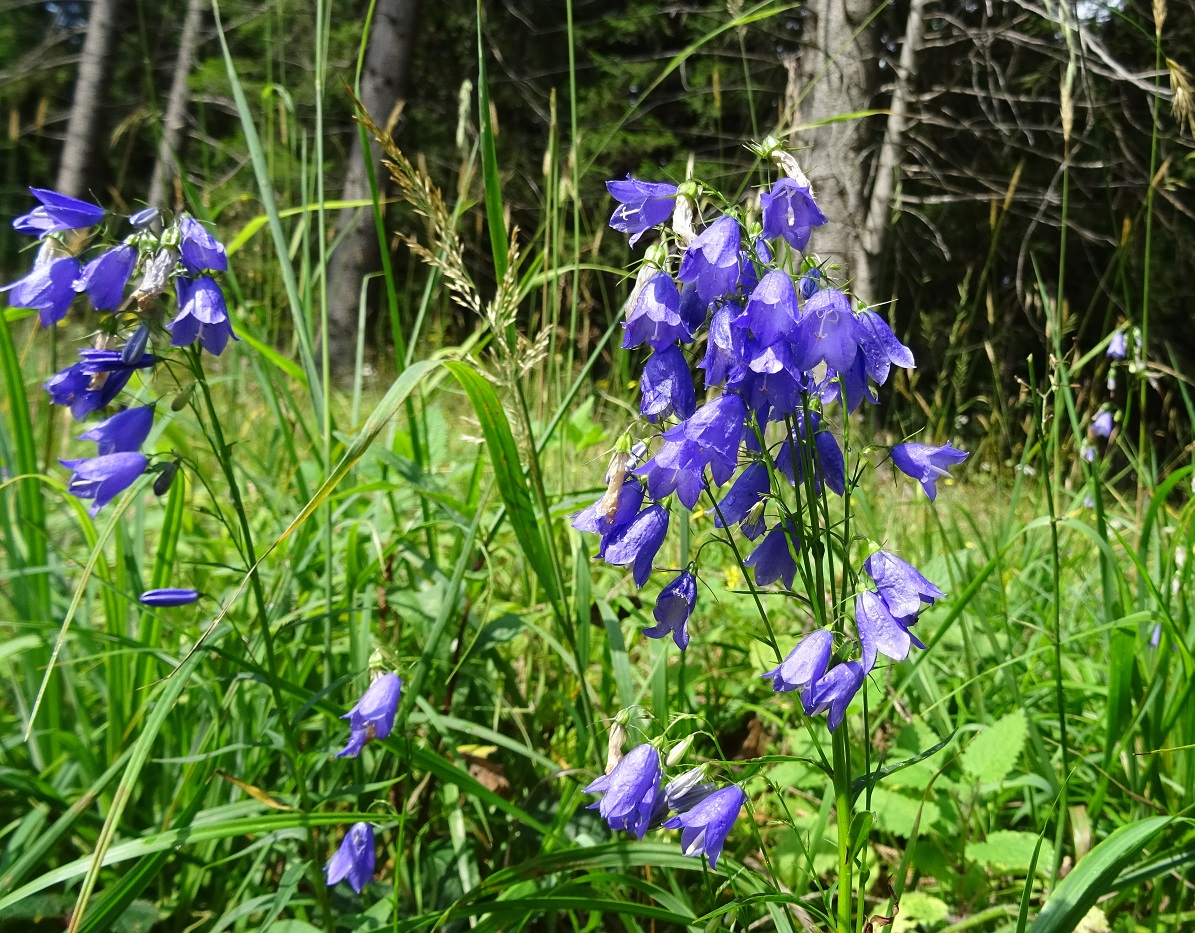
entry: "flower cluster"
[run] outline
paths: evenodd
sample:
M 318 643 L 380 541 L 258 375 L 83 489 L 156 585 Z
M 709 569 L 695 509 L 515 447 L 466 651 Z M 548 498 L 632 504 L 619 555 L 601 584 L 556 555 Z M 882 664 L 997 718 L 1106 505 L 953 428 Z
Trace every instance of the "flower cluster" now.
M 136 371 L 152 367 L 161 359 L 152 352 L 153 346 L 180 348 L 198 344 L 212 354 L 222 354 L 230 338 L 235 339 L 223 293 L 214 276 L 228 269 L 225 247 L 201 224 L 186 213 L 172 219 L 152 207 L 120 221 L 96 205 L 48 190 L 33 188 L 39 206 L 12 222 L 18 232 L 38 237 L 39 247 L 32 271 L 4 289 L 11 307 L 36 310 L 43 326 L 57 326 L 80 295 L 101 315 L 94 347 L 79 350 L 78 359 L 44 384 L 53 404 L 67 406 L 79 422 L 113 405 Z M 163 493 L 173 475 L 173 460 L 153 465 L 141 450 L 153 425 L 154 404 L 119 410 L 78 436 L 97 445 L 94 456 L 59 461 L 72 472 L 67 491 L 90 501 L 93 515 L 149 470 L 158 474 L 155 492 Z M 151 591 L 143 601 L 156 606 L 181 604 L 192 591 L 170 591 L 166 596 Z M 110 235 L 124 222 L 132 231 L 118 242 Z M 172 296 L 176 307 L 167 312 Z
M 628 435 L 619 443 L 601 500 L 574 516 L 574 528 L 600 536 L 598 555 L 610 564 L 631 567 L 636 587 L 647 583 L 667 535 L 672 509 L 711 512 L 721 541 L 739 534 L 745 541 L 743 567 L 759 588 L 778 586 L 806 602 L 819 626 L 767 675 L 778 692 L 798 690 L 807 715 L 827 713 L 830 730 L 837 728 L 879 654 L 897 661 L 921 644 L 911 630 L 920 612 L 944 594 L 906 561 L 873 545 L 857 571 L 850 561 L 854 543 L 831 518 L 828 495 L 843 497 L 859 481 L 865 458 L 840 442 L 854 412 L 876 402 L 894 368 L 913 369 L 913 354 L 876 310 L 856 302 L 806 248 L 826 219 L 794 158 L 771 139 L 758 150 L 784 174 L 759 196 L 759 216 L 728 207 L 700 224 L 701 189 L 692 180 L 676 186 L 629 179 L 607 184 L 618 205 L 610 224 L 635 240 L 672 219 L 657 243 L 649 246 L 627 305 L 623 347 L 651 349 L 640 381 L 642 417 L 652 426 L 652 436 L 635 446 Z M 697 600 L 701 546 L 660 591 L 647 637 L 670 637 L 684 651 Z M 930 501 L 936 499 L 937 483 L 968 456 L 958 448 L 909 441 L 889 449 L 894 469 L 918 482 Z M 601 808 L 608 820 L 638 833 L 651 822 L 647 798 L 652 770 L 649 759 L 631 786 L 640 796 L 631 810 L 623 794 Z M 831 551 L 841 556 L 838 579 L 854 603 L 853 622 L 814 582 Z M 693 363 L 703 373 L 700 391 L 694 386 Z
M 744 792 L 736 785 L 720 788 L 705 779 L 704 768 L 698 767 L 685 772 L 661 787 L 664 775 L 659 753 L 651 744 L 641 744 L 620 758 L 611 770 L 588 785 L 584 792 L 602 795 L 589 809 L 597 809 L 612 830 L 629 832 L 642 839 L 648 829 L 659 827 L 682 830 L 682 853 L 687 856 L 706 856 L 711 869 L 715 867 L 726 839 L 746 799 Z

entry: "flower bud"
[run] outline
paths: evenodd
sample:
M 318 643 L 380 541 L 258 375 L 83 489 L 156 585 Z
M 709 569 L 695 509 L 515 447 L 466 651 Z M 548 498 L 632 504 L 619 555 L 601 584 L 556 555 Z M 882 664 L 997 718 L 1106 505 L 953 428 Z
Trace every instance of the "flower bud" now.
M 690 734 L 670 750 L 665 761 L 666 766 L 670 767 L 674 767 L 682 761 L 693 743 L 695 736 Z
M 131 365 L 142 357 L 146 349 L 150 334 L 149 328 L 144 325 L 140 325 L 121 350 L 121 362 L 127 365 Z
M 682 193 L 678 193 L 672 218 L 672 230 L 686 248 L 696 239 L 697 235 L 694 226 L 695 204 L 691 198 Z
M 176 396 L 171 404 L 172 410 L 176 412 L 181 410 L 187 406 L 195 389 L 195 383 L 192 383 Z
M 787 176 L 795 180 L 802 186 L 809 188 L 812 195 L 812 186 L 793 155 L 786 150 L 777 148 L 771 152 L 771 159 Z
M 616 718 L 614 724 L 610 731 L 608 740 L 607 761 L 605 773 L 609 775 L 623 758 L 622 747 L 627 737 L 625 725 Z
M 154 494 L 159 497 L 164 495 L 168 492 L 172 485 L 178 470 L 179 465 L 177 461 L 171 461 L 162 468 L 159 474 L 155 479 L 152 488 Z

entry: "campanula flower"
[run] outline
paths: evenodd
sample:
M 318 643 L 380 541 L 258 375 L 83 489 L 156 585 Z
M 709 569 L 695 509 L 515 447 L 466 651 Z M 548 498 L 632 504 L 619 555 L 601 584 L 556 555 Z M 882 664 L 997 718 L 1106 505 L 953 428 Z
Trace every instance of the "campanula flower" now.
M 679 315 L 688 335 L 695 335 L 705 323 L 711 305 L 703 300 L 697 290 L 695 283 L 691 282 L 683 285 L 680 289 Z
M 124 290 L 132 274 L 138 255 L 137 248 L 126 244 L 109 250 L 87 263 L 74 285 L 76 292 L 86 292 L 96 310 L 111 310 L 120 306 L 124 299 Z
M 187 272 L 194 276 L 207 271 L 222 272 L 227 270 L 228 265 L 225 247 L 201 224 L 191 216 L 184 214 L 179 219 L 180 244 L 179 248 L 183 265 Z
M 798 369 L 791 345 L 783 339 L 765 347 L 753 336 L 748 338 L 746 350 L 747 367 L 727 385 L 740 391 L 746 398 L 749 405 L 758 414 L 760 426 L 767 425 L 767 411 L 775 417 L 790 413 L 800 405 L 800 393 L 806 385 L 805 377 Z
M 827 223 L 827 218 L 815 203 L 810 186 L 787 176 L 778 180 L 769 192 L 760 195 L 763 226 L 763 236 L 772 239 L 783 237 L 796 251 L 804 250 L 809 240 L 812 228 Z
M 183 588 L 161 588 L 145 591 L 139 598 L 141 603 L 149 606 L 165 608 L 185 605 L 198 601 L 199 595 L 198 590 Z
M 103 209 L 93 204 L 47 189 L 29 188 L 30 192 L 41 202 L 40 206 L 14 220 L 13 227 L 21 233 L 40 237 L 50 233 L 62 232 L 94 226 L 102 221 L 104 214 Z
M 97 454 L 101 456 L 113 453 L 139 451 L 152 426 L 154 414 L 154 405 L 126 409 L 100 422 L 79 436 L 78 440 L 89 440 L 97 443 Z
M 55 325 L 64 318 L 75 295 L 74 283 L 80 272 L 80 264 L 75 258 L 67 256 L 58 258 L 37 266 L 23 278 L 14 283 L 0 288 L 0 292 L 10 291 L 8 302 L 11 307 L 37 309 L 41 324 L 47 327 Z
M 822 276 L 819 268 L 811 268 L 800 277 L 799 288 L 803 300 L 808 300 L 820 288 Z
M 643 499 L 643 489 L 639 481 L 629 477 L 592 505 L 573 516 L 572 527 L 580 531 L 599 535 L 601 540 L 598 557 L 604 557 L 606 548 L 612 536 L 623 529 L 639 514 Z
M 705 780 L 705 766 L 698 766 L 682 774 L 667 784 L 660 795 L 659 803 L 663 811 L 685 812 L 707 797 L 717 789 L 715 784 Z
M 689 245 L 682 258 L 677 278 L 682 282 L 695 282 L 698 293 L 707 304 L 736 291 L 739 278 L 742 229 L 738 221 L 731 216 L 723 216 L 708 227 Z
M 669 520 L 668 512 L 661 506 L 653 504 L 641 512 L 623 528 L 612 535 L 606 545 L 604 559 L 612 565 L 619 566 L 633 564 L 633 577 L 637 587 L 641 588 L 650 576 L 654 559 L 666 536 Z
M 726 301 L 715 310 L 710 320 L 706 353 L 699 366 L 705 371 L 705 385 L 708 390 L 740 374 L 744 363 L 744 353 L 747 334 L 743 317 L 743 309 L 733 301 Z
M 238 339 L 232 330 L 223 294 L 217 283 L 208 275 L 191 281 L 181 277 L 176 279 L 179 313 L 166 328 L 172 335 L 172 346 L 178 347 L 190 345 L 198 338 L 205 350 L 214 355 L 222 354 L 229 338 Z
M 791 520 L 774 525 L 762 541 L 744 561 L 744 565 L 755 568 L 755 581 L 758 586 L 766 586 L 778 580 L 782 582 L 785 589 L 791 589 L 796 571 L 796 563 L 793 555 L 799 551 L 800 545 L 799 531 Z
M 843 453 L 833 433 L 827 429 L 820 429 L 820 420 L 816 413 L 810 412 L 803 417 L 798 414 L 797 422 L 801 433 L 794 430 L 790 437 L 783 441 L 775 460 L 776 469 L 786 477 L 792 485 L 804 482 L 804 459 L 807 455 L 813 459 L 815 490 L 820 494 L 822 482 L 839 497 L 845 493 L 845 461 Z M 808 446 L 805 429 L 806 422 L 813 432 L 814 443 L 812 449 Z
M 818 291 L 805 302 L 795 342 L 797 346 L 797 364 L 802 370 L 810 371 L 823 362 L 838 373 L 849 369 L 854 361 L 860 345 L 860 331 L 848 296 L 836 289 L 825 288 Z
M 655 351 L 645 365 L 641 380 L 641 411 L 648 421 L 654 423 L 675 413 L 683 419 L 693 415 L 696 405 L 695 393 L 688 363 L 680 349 L 675 345 L 668 345 Z
M 93 504 L 89 511 L 93 517 L 117 495 L 129 487 L 145 470 L 148 464 L 147 458 L 139 452 L 119 452 L 96 457 L 70 460 L 60 460 L 61 465 L 74 471 L 66 487 L 69 493 L 81 499 L 93 499 Z
M 1114 418 L 1112 412 L 1107 410 L 1102 410 L 1092 420 L 1090 427 L 1091 434 L 1096 437 L 1103 438 L 1109 438 L 1114 428 Z
M 863 569 L 874 581 L 879 595 L 892 615 L 898 619 L 915 616 L 920 612 L 922 604 L 933 605 L 936 600 L 944 597 L 944 593 L 907 562 L 888 551 L 880 550 L 868 557 L 863 564 Z
M 665 432 L 663 436 L 666 441 L 686 440 L 694 448 L 698 460 L 709 464 L 716 484 L 722 485 L 730 479 L 737 467 L 737 457 L 745 427 L 746 406 L 741 397 L 734 393 L 725 393 L 700 407 L 692 417 Z
M 732 485 L 719 504 L 715 516 L 715 527 L 721 527 L 745 523 L 770 491 L 770 479 L 766 465 L 760 462 L 756 462 L 749 465 Z M 744 532 L 750 540 L 757 536 L 744 527 Z M 762 529 L 751 529 L 757 531 Z
M 589 809 L 597 809 L 612 830 L 629 832 L 642 839 L 650 823 L 656 805 L 662 773 L 658 751 L 651 745 L 645 744 L 636 747 L 622 758 L 611 772 L 598 778 L 585 788 L 584 793 L 602 793 L 601 799 L 590 805 Z
M 692 573 L 686 570 L 680 574 L 660 592 L 653 613 L 657 625 L 644 629 L 643 634 L 652 638 L 663 638 L 671 635 L 677 647 L 682 651 L 686 649 L 690 639 L 687 629 L 687 624 L 693 612 L 697 594 L 696 581 Z
M 857 594 L 855 608 L 855 621 L 862 648 L 862 662 L 864 672 L 871 671 L 878 653 L 897 661 L 903 660 L 909 655 L 910 643 L 925 648 L 910 632 L 908 627 L 916 621 L 916 614 L 906 618 L 895 618 L 878 592 L 868 590 Z
M 860 341 L 860 349 L 864 356 L 867 375 L 878 384 L 882 385 L 886 382 L 892 365 L 907 369 L 915 368 L 914 358 L 910 350 L 896 338 L 886 321 L 872 309 L 865 309 L 856 316 L 856 326 Z
M 812 686 L 825 675 L 833 650 L 833 633 L 827 629 L 819 629 L 802 638 L 778 667 L 760 676 L 772 679 L 773 689 L 778 692 L 787 692 L 801 689 L 808 697 Z
M 129 217 L 129 223 L 134 227 L 138 229 L 145 229 L 151 226 L 159 217 L 160 213 L 159 209 L 154 207 L 148 207 L 136 212 Z
M 70 406 L 73 417 L 81 421 L 92 412 L 102 409 L 114 399 L 129 381 L 134 370 L 152 365 L 155 359 L 148 353 L 129 364 L 123 360 L 121 351 L 111 350 L 85 349 L 79 352 L 80 361 L 59 372 L 43 385 L 54 404 Z
M 620 204 L 614 211 L 609 224 L 614 229 L 630 235 L 629 244 L 632 248 L 646 231 L 669 220 L 673 212 L 677 193 L 677 186 L 665 183 L 656 183 L 639 180 L 628 174 L 626 180 L 613 180 L 605 182 L 608 191 Z
M 623 347 L 627 349 L 637 347 L 646 342 L 655 350 L 681 341 L 690 342 L 692 337 L 680 314 L 680 293 L 675 283 L 667 273 L 659 272 L 652 275 L 632 298 L 631 307 L 626 320 Z
M 335 757 L 356 757 L 368 741 L 387 738 L 392 730 L 403 683 L 397 674 L 388 672 L 375 679 L 355 706 L 340 718 L 349 720 L 351 732 L 349 743 Z
M 1122 360 L 1126 358 L 1127 352 L 1127 341 L 1124 331 L 1117 331 L 1113 333 L 1106 351 L 1106 356 L 1113 359 Z
M 783 270 L 772 270 L 763 276 L 752 292 L 746 306 L 747 325 L 761 346 L 769 346 L 780 340 L 791 340 L 796 331 L 799 314 L 796 292 L 791 277 Z
M 953 447 L 950 443 L 940 447 L 910 442 L 895 446 L 892 450 L 892 459 L 896 467 L 906 475 L 918 481 L 932 503 L 936 497 L 936 482 L 940 477 L 949 476 L 948 468 L 967 459 L 968 453 Z
M 747 796 L 738 786 L 732 785 L 710 794 L 686 812 L 681 813 L 664 823 L 665 828 L 682 829 L 681 844 L 684 856 L 706 856 L 711 869 L 715 868 L 726 838 L 735 822 Z
M 358 822 L 352 826 L 346 834 L 338 850 L 325 867 L 326 881 L 329 887 L 333 886 L 346 877 L 355 893 L 359 893 L 373 878 L 375 866 L 375 840 L 373 826 L 364 822 Z
M 660 500 L 675 492 L 686 509 L 693 509 L 705 488 L 704 472 L 708 462 L 696 444 L 682 438 L 665 442 L 654 456 L 636 470 L 636 474 L 643 477 L 646 482 L 648 494 L 652 499 Z
M 802 698 L 807 716 L 813 716 L 829 710 L 828 725 L 830 732 L 835 731 L 842 722 L 848 707 L 861 686 L 865 673 L 863 668 L 857 661 L 848 661 L 837 665 L 816 681 Z

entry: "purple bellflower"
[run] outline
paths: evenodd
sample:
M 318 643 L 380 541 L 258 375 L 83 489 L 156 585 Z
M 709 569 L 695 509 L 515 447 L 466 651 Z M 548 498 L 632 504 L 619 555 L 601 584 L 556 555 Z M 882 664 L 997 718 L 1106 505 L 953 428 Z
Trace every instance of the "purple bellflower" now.
M 652 638 L 663 638 L 671 634 L 676 645 L 682 651 L 686 649 L 690 639 L 687 629 L 687 624 L 693 612 L 697 594 L 696 581 L 692 573 L 686 570 L 680 574 L 660 592 L 653 613 L 657 625 L 644 629 L 643 634 Z
M 330 887 L 347 878 L 355 893 L 359 893 L 373 878 L 375 867 L 375 840 L 373 826 L 364 822 L 359 822 L 350 827 L 337 851 L 325 867 L 327 885 Z
M 132 485 L 135 480 L 145 472 L 148 462 L 143 454 L 136 452 L 119 452 L 95 457 L 70 460 L 60 460 L 61 465 L 73 471 L 66 490 L 77 498 L 94 500 L 89 512 L 93 517 L 117 495 Z
M 111 310 L 120 306 L 124 299 L 124 290 L 131 276 L 139 254 L 136 248 L 126 244 L 109 250 L 87 263 L 74 285 L 76 291 L 86 293 L 97 311 Z
M 744 523 L 743 530 L 749 539 L 754 539 L 762 530 L 762 509 L 759 513 L 759 519 L 749 522 L 753 512 L 765 500 L 765 496 L 770 492 L 770 479 L 766 465 L 760 462 L 756 462 L 749 465 L 732 485 L 720 502 L 715 514 L 715 526 L 719 528 Z
M 868 590 L 857 594 L 855 608 L 855 621 L 862 647 L 862 658 L 863 670 L 868 673 L 873 667 L 878 653 L 897 661 L 904 660 L 908 655 L 911 643 L 922 649 L 923 644 L 912 635 L 908 628 L 916 621 L 916 614 L 905 618 L 895 617 L 878 592 Z
M 711 317 L 705 356 L 699 365 L 705 372 L 705 383 L 707 390 L 741 374 L 744 358 L 746 335 L 742 308 L 732 301 L 726 301 L 717 308 Z
M 573 516 L 572 527 L 581 531 L 600 535 L 599 557 L 604 557 L 606 548 L 611 537 L 623 529 L 639 514 L 643 499 L 643 490 L 639 480 L 628 478 L 592 505 Z
M 642 511 L 622 529 L 612 534 L 606 544 L 604 558 L 611 565 L 619 566 L 633 564 L 633 577 L 637 587 L 641 588 L 650 576 L 655 556 L 662 545 L 667 532 L 669 520 L 668 512 L 661 505 L 653 504 Z
M 745 566 L 755 567 L 755 581 L 758 586 L 766 586 L 778 580 L 782 582 L 785 588 L 791 590 L 796 571 L 796 563 L 793 555 L 800 547 L 799 533 L 794 523 L 789 520 L 777 524 L 771 529 L 763 540 L 744 561 Z M 791 552 L 789 545 L 790 540 L 792 545 Z
M 746 407 L 741 397 L 734 393 L 725 393 L 700 407 L 692 417 L 665 432 L 663 436 L 666 441 L 684 441 L 694 453 L 696 461 L 710 466 L 716 485 L 724 485 L 736 471 L 738 453 L 745 427 Z
M 40 206 L 14 220 L 13 227 L 20 233 L 41 237 L 47 234 L 86 228 L 100 223 L 104 215 L 103 209 L 93 204 L 47 189 L 29 188 L 30 192 L 41 202 Z
M 375 680 L 352 709 L 341 717 L 350 721 L 351 735 L 348 744 L 335 757 L 356 757 L 368 741 L 387 738 L 392 730 L 402 687 L 401 677 L 389 671 Z
M 839 374 L 848 370 L 854 362 L 860 343 L 860 331 L 848 296 L 836 289 L 826 288 L 818 291 L 805 302 L 797 335 L 797 366 L 809 372 L 822 362 Z
M 80 361 L 59 372 L 44 384 L 53 404 L 70 406 L 73 417 L 81 421 L 89 414 L 105 407 L 127 384 L 134 370 L 152 365 L 155 359 L 147 353 L 131 363 L 123 361 L 121 351 L 113 350 L 84 349 L 79 352 Z
M 1092 420 L 1090 427 L 1091 434 L 1096 437 L 1107 439 L 1111 434 L 1114 428 L 1114 418 L 1112 412 L 1104 410 L 1098 413 Z
M 179 313 L 166 328 L 172 335 L 172 346 L 178 347 L 191 345 L 197 338 L 208 352 L 214 355 L 220 355 L 226 347 L 229 338 L 238 339 L 232 329 L 222 291 L 216 282 L 207 275 L 191 281 L 180 277 L 176 279 Z
M 89 440 L 97 443 L 97 452 L 99 456 L 115 453 L 139 451 L 152 426 L 154 414 L 154 405 L 148 405 L 124 410 L 100 422 L 79 436 L 78 440 Z
M 648 496 L 656 501 L 675 493 L 686 509 L 693 509 L 705 488 L 704 473 L 707 461 L 696 446 L 685 439 L 666 440 L 654 456 L 635 471 L 646 480 Z
M 148 590 L 140 595 L 140 602 L 145 605 L 165 608 L 185 605 L 198 601 L 199 595 L 198 590 L 183 588 L 160 588 Z
M 932 503 L 936 498 L 936 483 L 939 478 L 949 476 L 948 468 L 967 459 L 968 453 L 953 447 L 950 443 L 940 447 L 911 442 L 897 445 L 892 449 L 892 460 L 896 467 L 906 475 L 918 481 Z
M 944 597 L 944 593 L 907 562 L 888 551 L 880 550 L 868 557 L 863 564 L 863 569 L 874 581 L 879 595 L 891 614 L 898 619 L 915 616 L 920 612 L 922 603 L 933 605 L 936 600 Z
M 883 385 L 887 380 L 892 364 L 908 370 L 915 368 L 915 362 L 911 350 L 897 339 L 886 321 L 872 309 L 865 309 L 856 316 L 856 326 L 860 341 L 860 349 L 864 356 L 867 375 L 879 385 Z
M 1127 341 L 1124 331 L 1115 331 L 1109 342 L 1106 352 L 1107 357 L 1118 360 L 1122 360 L 1126 358 L 1127 352 Z
M 611 772 L 598 778 L 585 788 L 584 793 L 602 793 L 601 799 L 590 805 L 589 809 L 597 809 L 612 830 L 629 832 L 642 839 L 648 828 L 655 810 L 662 772 L 658 751 L 651 745 L 645 744 L 636 747 L 621 759 Z
M 667 273 L 659 272 L 652 275 L 634 297 L 624 325 L 625 332 L 622 346 L 628 350 L 646 342 L 654 349 L 659 349 L 679 341 L 689 342 L 693 338 L 680 313 L 681 297 L 676 285 Z
M 625 180 L 606 181 L 607 190 L 620 204 L 614 211 L 609 224 L 614 229 L 630 235 L 629 244 L 632 248 L 646 231 L 667 221 L 674 210 L 677 186 L 666 183 L 656 183 L 639 180 L 628 174 Z
M 807 716 L 813 716 L 829 710 L 828 725 L 830 732 L 835 731 L 842 722 L 849 706 L 862 684 L 865 673 L 863 668 L 857 661 L 848 661 L 837 665 L 816 682 L 812 686 L 802 698 Z
M 819 629 L 801 639 L 783 661 L 774 669 L 760 676 L 772 679 L 773 689 L 778 692 L 787 692 L 800 689 L 808 696 L 812 686 L 825 675 L 833 650 L 833 633 L 827 629 Z
M 804 481 L 804 451 L 808 449 L 814 468 L 814 480 L 816 492 L 820 493 L 823 481 L 830 490 L 841 497 L 845 491 L 845 458 L 832 431 L 819 429 L 820 420 L 815 413 L 811 412 L 803 418 L 798 415 L 798 423 L 803 431 L 800 437 L 795 430 L 783 441 L 775 460 L 776 470 L 787 478 L 791 486 Z M 813 430 L 813 447 L 809 448 L 804 432 L 806 422 Z
M 675 413 L 682 418 L 692 417 L 696 407 L 695 393 L 688 363 L 684 355 L 676 345 L 668 345 L 655 351 L 645 365 L 641 380 L 641 411 L 648 421 L 654 423 Z
M 804 185 L 792 178 L 785 177 L 778 180 L 769 192 L 763 192 L 760 199 L 762 212 L 763 236 L 769 239 L 783 237 L 796 251 L 804 250 L 810 238 L 812 227 L 824 225 L 828 220 L 815 203 L 810 186 Z
M 682 830 L 681 845 L 683 854 L 690 857 L 705 855 L 711 869 L 715 868 L 726 838 L 734 824 L 746 799 L 746 795 L 738 786 L 732 785 L 710 794 L 686 812 L 679 814 L 663 824 L 666 828 Z
M 703 300 L 697 291 L 695 283 L 691 282 L 683 285 L 680 289 L 680 296 L 679 315 L 689 335 L 696 335 L 705 322 L 711 305 Z
M 55 325 L 64 318 L 75 295 L 74 283 L 79 274 L 80 264 L 75 258 L 67 256 L 58 258 L 37 266 L 23 278 L 7 286 L 0 288 L 0 292 L 10 291 L 8 302 L 11 307 L 37 309 L 41 324 L 47 327 Z
M 205 227 L 192 217 L 184 214 L 179 220 L 181 262 L 189 274 L 196 275 L 206 271 L 222 272 L 227 270 L 228 264 L 225 248 Z
M 799 283 L 799 288 L 802 299 L 807 300 L 819 289 L 822 276 L 819 268 L 811 268 L 801 276 Z
M 129 224 L 138 229 L 145 229 L 149 227 L 157 220 L 161 213 L 159 209 L 155 207 L 146 207 L 141 210 L 136 212 L 129 217 Z
M 751 294 L 746 306 L 747 323 L 753 335 L 761 346 L 770 346 L 780 340 L 791 340 L 796 331 L 799 314 L 796 294 L 792 279 L 786 272 L 776 269 L 765 274 Z
M 742 228 L 737 220 L 729 216 L 723 216 L 708 227 L 689 245 L 682 258 L 677 278 L 682 282 L 695 282 L 700 298 L 708 304 L 735 291 L 739 281 Z

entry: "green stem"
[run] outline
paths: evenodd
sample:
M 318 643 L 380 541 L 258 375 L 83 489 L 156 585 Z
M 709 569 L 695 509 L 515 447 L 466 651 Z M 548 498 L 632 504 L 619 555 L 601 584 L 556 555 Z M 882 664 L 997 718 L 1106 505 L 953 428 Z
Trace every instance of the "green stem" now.
M 833 735 L 833 767 L 839 862 L 837 900 L 837 933 L 853 933 L 852 888 L 852 863 L 850 833 L 852 811 L 849 743 L 845 727 L 841 726 Z

